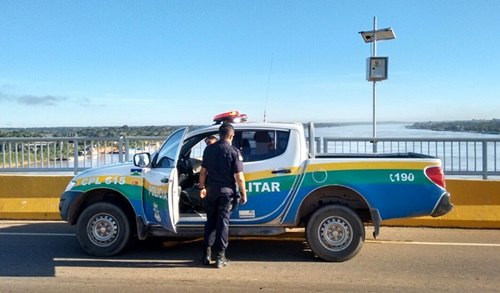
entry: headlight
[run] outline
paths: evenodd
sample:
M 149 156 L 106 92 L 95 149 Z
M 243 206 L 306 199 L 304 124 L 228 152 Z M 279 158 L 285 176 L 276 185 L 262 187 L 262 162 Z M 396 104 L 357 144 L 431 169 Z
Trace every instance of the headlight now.
M 67 186 L 65 190 L 65 191 L 69 191 L 70 190 L 75 186 L 76 182 L 77 181 L 71 180 Z

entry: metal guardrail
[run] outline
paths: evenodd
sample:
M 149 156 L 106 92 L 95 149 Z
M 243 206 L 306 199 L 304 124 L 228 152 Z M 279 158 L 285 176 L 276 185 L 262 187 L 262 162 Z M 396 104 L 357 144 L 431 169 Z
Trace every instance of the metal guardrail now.
M 164 139 L 160 137 L 143 136 L 142 137 L 90 138 L 85 137 L 61 138 L 0 138 L 0 172 L 60 172 L 71 171 L 75 173 L 85 169 L 120 162 L 130 161 L 132 155 L 139 152 L 148 152 L 152 153 L 159 149 Z M 315 147 L 313 151 L 318 154 L 350 154 L 389 153 L 416 152 L 437 157 L 442 160 L 444 170 L 447 175 L 480 176 L 486 179 L 490 176 L 500 176 L 500 139 L 429 138 L 349 138 L 315 137 L 314 141 Z
M 358 154 L 381 153 L 402 153 L 413 152 L 441 158 L 444 172 L 448 175 L 481 176 L 486 179 L 490 176 L 500 176 L 500 139 L 447 138 L 403 138 L 399 137 L 385 138 L 347 138 L 315 137 L 315 149 L 316 153 L 329 154 Z
M 89 137 L 35 138 L 0 138 L 0 172 L 64 172 L 71 171 L 75 173 L 82 170 L 94 167 L 121 162 L 129 161 L 132 155 L 139 152 L 148 152 L 152 153 L 160 147 L 165 138 L 159 137 L 144 137 L 93 138 Z

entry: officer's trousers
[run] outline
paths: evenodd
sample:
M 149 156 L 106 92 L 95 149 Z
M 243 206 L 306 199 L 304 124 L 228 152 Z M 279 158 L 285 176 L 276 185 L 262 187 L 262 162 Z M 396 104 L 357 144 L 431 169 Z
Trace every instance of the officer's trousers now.
M 231 200 L 235 193 L 233 189 L 229 188 L 207 188 L 207 196 L 205 202 L 205 207 L 207 218 L 205 225 L 204 242 L 206 247 L 210 246 L 219 255 L 224 254 L 228 246 L 229 222 L 231 211 Z

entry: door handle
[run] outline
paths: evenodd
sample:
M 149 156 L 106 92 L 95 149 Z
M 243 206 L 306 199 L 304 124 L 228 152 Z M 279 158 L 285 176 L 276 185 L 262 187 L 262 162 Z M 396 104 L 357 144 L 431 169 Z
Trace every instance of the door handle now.
M 274 170 L 270 173 L 275 174 L 290 174 L 292 171 L 289 169 L 277 169 L 275 170 Z
M 163 178 L 159 181 L 162 183 L 169 183 L 169 178 L 165 178 L 167 177 Z

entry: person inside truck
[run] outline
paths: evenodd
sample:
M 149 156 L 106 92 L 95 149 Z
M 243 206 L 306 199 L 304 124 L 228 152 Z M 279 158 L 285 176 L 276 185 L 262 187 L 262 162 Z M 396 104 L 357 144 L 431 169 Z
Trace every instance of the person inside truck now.
M 217 137 L 213 135 L 208 136 L 205 140 L 204 140 L 207 146 L 215 143 L 218 141 Z
M 258 158 L 263 159 L 268 158 L 273 156 L 274 152 L 274 143 L 272 138 L 270 135 L 269 131 L 256 131 L 254 136 L 255 142 L 255 156 Z
M 197 158 L 188 158 L 182 160 L 179 165 L 180 175 L 179 183 L 182 188 L 180 196 L 180 213 L 183 214 L 187 213 L 188 214 L 193 213 L 197 214 L 204 213 L 204 209 L 198 188 L 199 174 L 202 162 Z M 218 138 L 214 135 L 209 135 L 203 139 L 204 143 L 208 146 L 217 142 Z M 203 147 L 197 144 L 194 148 L 200 149 Z

